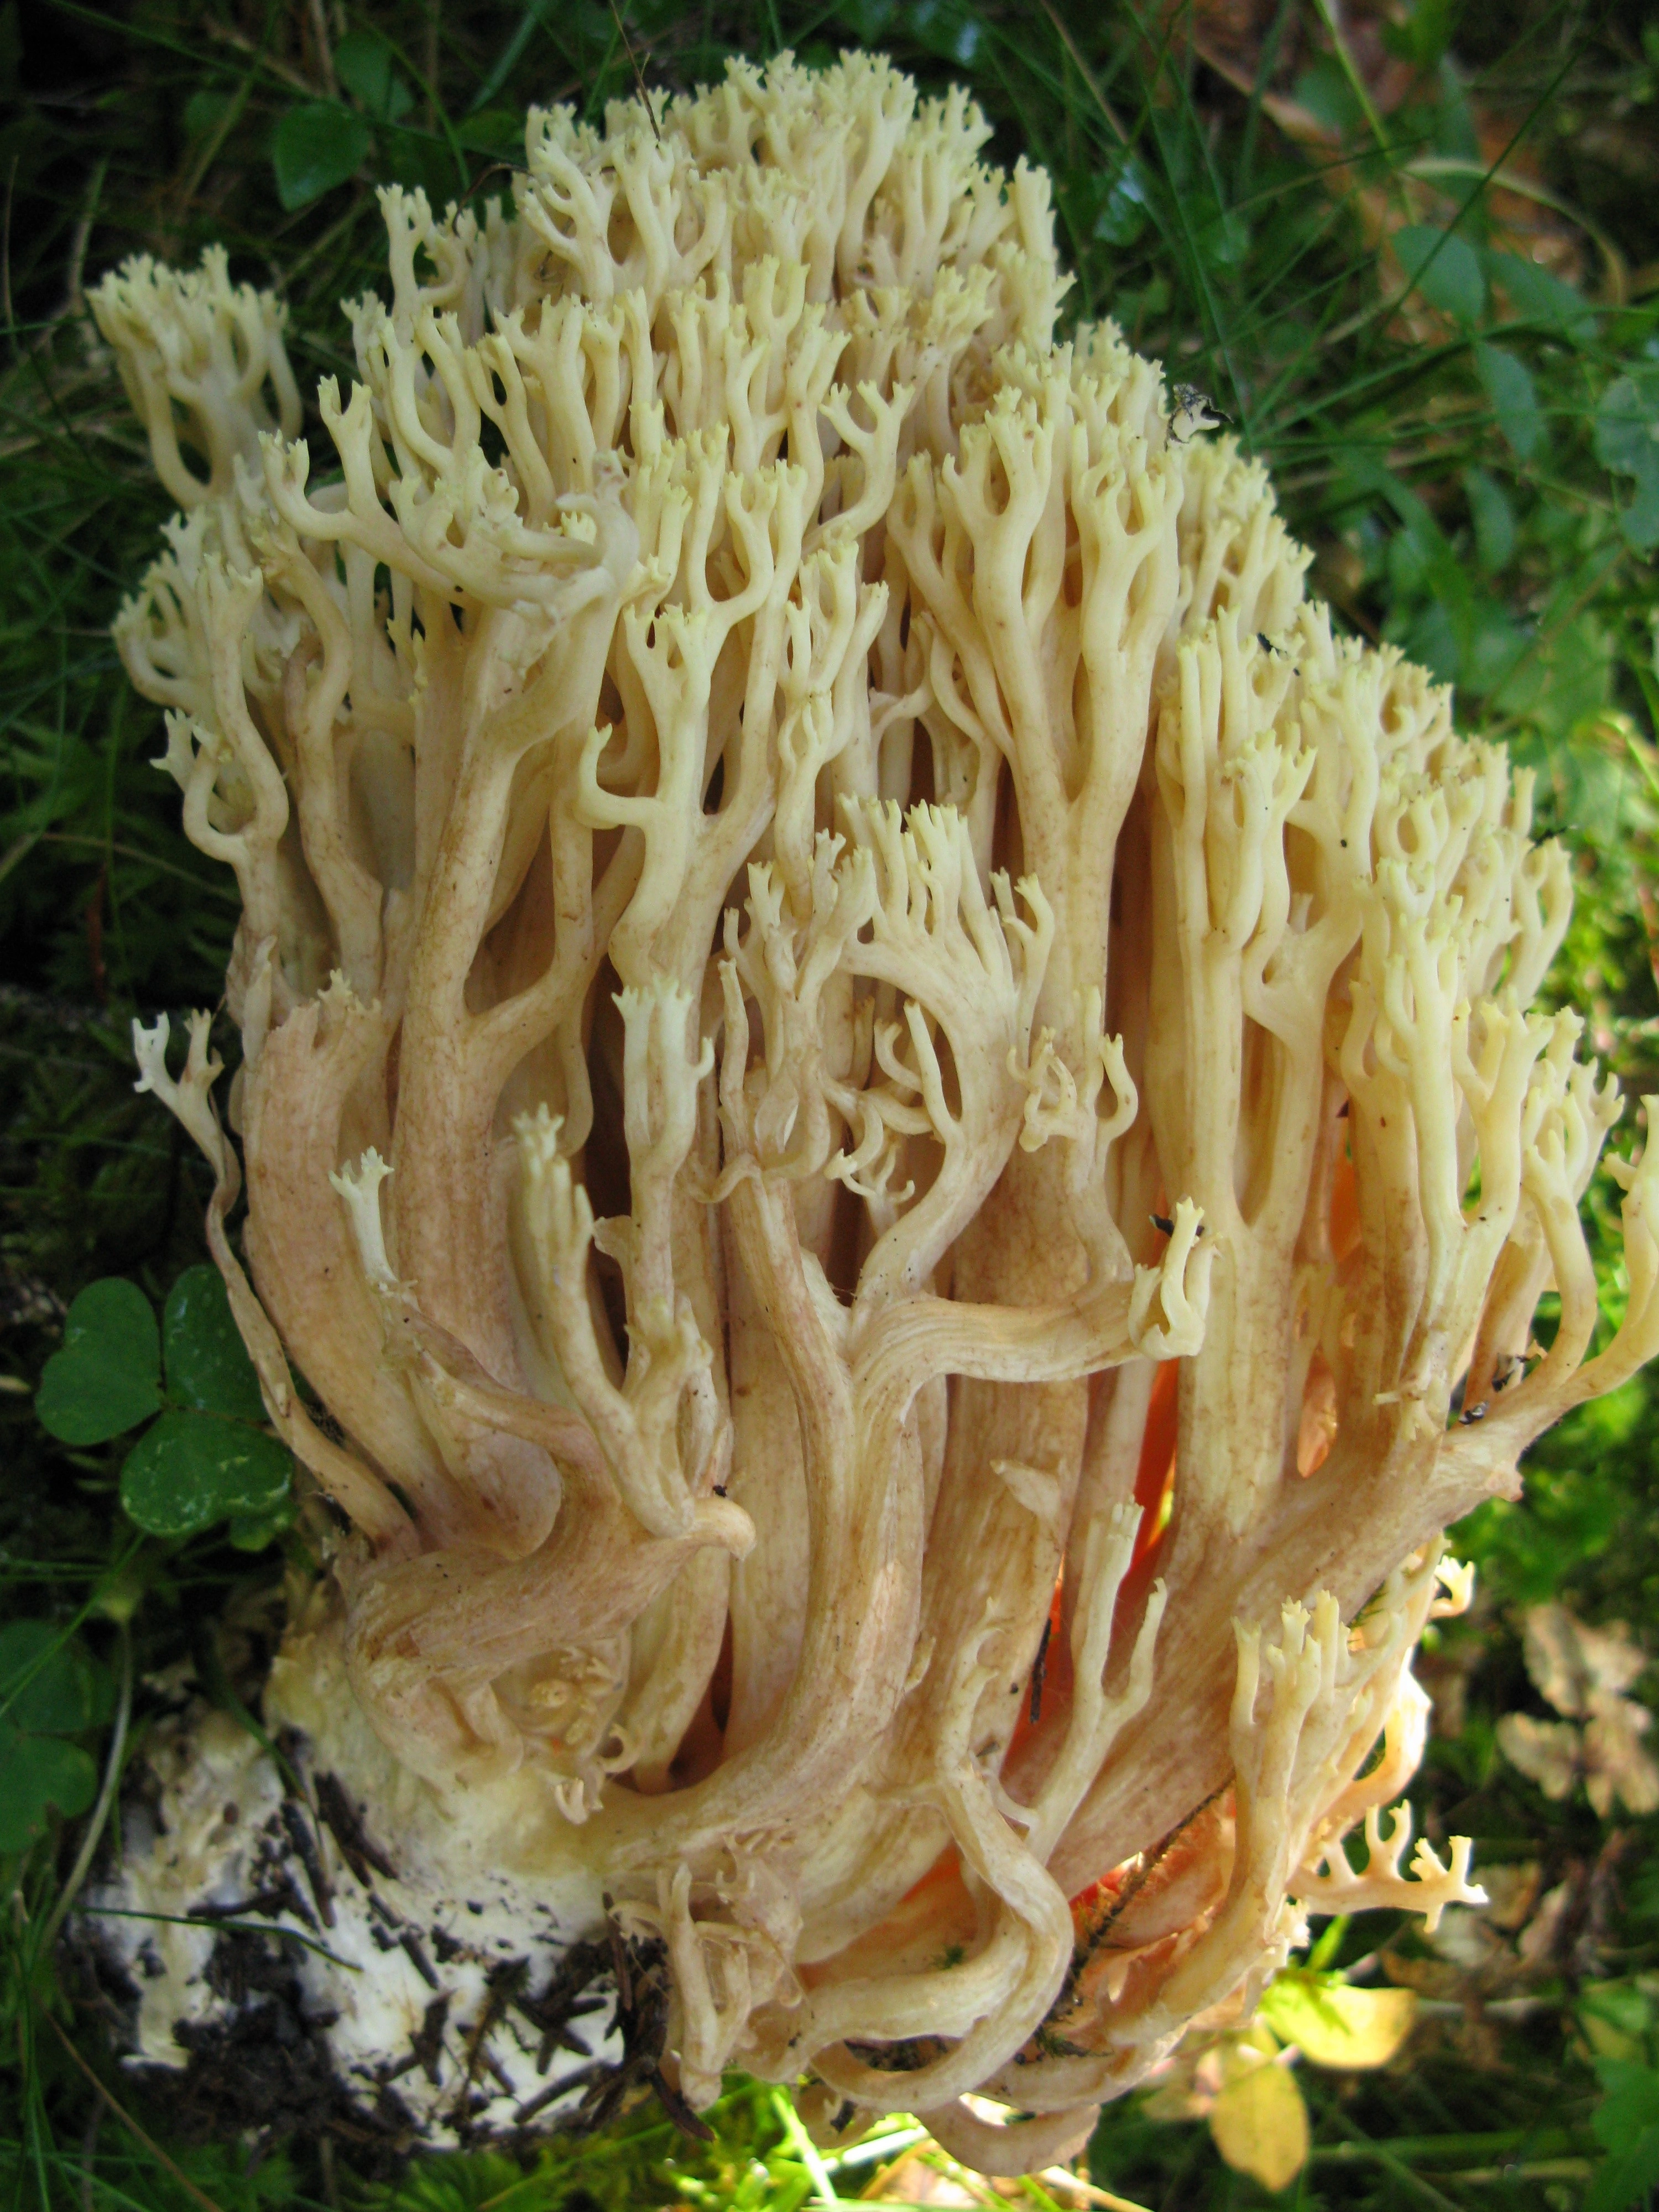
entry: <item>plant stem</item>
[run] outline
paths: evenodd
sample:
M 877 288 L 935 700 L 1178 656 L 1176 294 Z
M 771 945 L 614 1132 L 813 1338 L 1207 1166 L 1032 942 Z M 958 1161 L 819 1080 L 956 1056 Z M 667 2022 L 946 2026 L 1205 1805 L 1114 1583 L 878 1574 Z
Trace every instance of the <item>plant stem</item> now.
M 88 1874 L 118 1789 L 131 1712 L 132 1682 L 132 1657 L 130 1625 L 125 1620 L 117 1624 L 122 1663 L 115 1718 L 99 1795 L 70 1872 L 41 1931 L 41 1952 L 49 1954 L 64 1919 Z

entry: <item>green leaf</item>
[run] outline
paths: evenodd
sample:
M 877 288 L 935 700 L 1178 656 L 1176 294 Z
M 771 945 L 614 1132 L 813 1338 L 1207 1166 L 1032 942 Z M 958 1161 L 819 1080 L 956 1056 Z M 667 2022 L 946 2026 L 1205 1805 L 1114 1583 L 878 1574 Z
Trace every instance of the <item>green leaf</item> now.
M 225 1285 L 217 1267 L 205 1263 L 186 1270 L 175 1283 L 166 1304 L 163 1327 L 168 1396 L 184 1407 L 261 1424 L 266 1416 L 257 1376 L 232 1315 Z
M 1630 2149 L 1650 2128 L 1659 2127 L 1659 2071 L 1633 2061 L 1610 2058 L 1599 2061 L 1595 2068 L 1604 2094 L 1592 2118 L 1592 2129 L 1603 2148 L 1616 2154 Z
M 1624 2152 L 1611 2154 L 1597 2171 L 1583 2201 L 1583 2212 L 1627 2212 L 1627 2208 L 1644 2198 L 1659 2185 L 1659 2126 L 1650 2126 Z
M 1459 686 L 1480 697 L 1498 688 L 1521 661 L 1529 644 L 1528 634 L 1516 623 L 1501 601 L 1482 595 L 1472 603 L 1464 629 L 1458 677 Z
M 393 53 L 386 41 L 371 31 L 359 30 L 349 33 L 335 49 L 334 62 L 337 79 L 374 120 L 396 121 L 409 111 L 414 101 L 410 88 L 395 70 Z
M 1395 2057 L 1414 2025 L 1418 2006 L 1414 1992 L 1402 1988 L 1368 1989 L 1348 1987 L 1337 1977 L 1292 1972 L 1273 1983 L 1262 2003 L 1261 2016 L 1282 2040 L 1297 2044 L 1312 2064 L 1335 2069 L 1360 2069 L 1381 2067 Z
M 1635 478 L 1636 495 L 1631 505 L 1621 511 L 1620 524 L 1631 545 L 1644 551 L 1659 543 L 1659 364 L 1642 363 L 1609 385 L 1598 405 L 1594 437 L 1595 456 L 1611 472 Z
M 1597 409 L 1594 441 L 1596 457 L 1609 470 L 1641 477 L 1659 464 L 1659 370 L 1638 363 L 1637 372 L 1622 374 L 1607 387 Z
M 1334 56 L 1317 58 L 1298 76 L 1292 88 L 1292 99 L 1326 129 L 1345 137 L 1358 132 L 1364 124 L 1364 112 L 1345 71 Z
M 1605 2094 L 1591 2121 L 1594 2133 L 1607 2154 L 1585 2197 L 1584 2212 L 1622 2212 L 1659 2185 L 1659 2072 L 1632 2061 L 1602 2059 L 1595 2068 Z
M 1575 289 L 1546 270 L 1512 255 L 1489 251 L 1483 257 L 1493 283 L 1503 289 L 1517 313 L 1527 319 L 1545 324 L 1577 340 L 1594 339 L 1599 318 L 1596 308 Z
M 520 111 L 493 107 L 466 118 L 457 125 L 457 135 L 463 147 L 523 167 L 525 158 L 525 121 Z
M 1467 161 L 1480 161 L 1481 153 L 1479 130 L 1469 100 L 1455 60 L 1449 54 L 1443 54 L 1437 68 L 1438 98 L 1434 109 L 1434 149 L 1443 156 Z
M 1515 553 L 1517 532 L 1513 505 L 1501 484 L 1486 470 L 1473 465 L 1464 471 L 1463 482 L 1475 535 L 1477 556 L 1481 568 L 1491 574 L 1505 568 Z
M 6 1726 L 40 1735 L 72 1735 L 99 1723 L 106 1715 L 110 1700 L 109 1680 L 77 1640 L 46 1620 L 15 1620 L 0 1628 L 0 1714 Z
M 291 1496 L 270 1513 L 234 1516 L 226 1533 L 232 1547 L 249 1553 L 264 1550 L 294 1524 L 296 1515 L 295 1503 Z
M 1429 225 L 1403 226 L 1395 235 L 1394 245 L 1408 283 L 1431 307 L 1466 324 L 1478 319 L 1485 303 L 1485 283 L 1476 251 L 1464 238 Z
M 168 1412 L 148 1431 L 125 1458 L 120 1481 L 121 1503 L 131 1519 L 149 1534 L 174 1539 L 192 1534 L 228 1516 L 272 1513 L 289 1493 L 292 1462 L 287 1449 L 264 1431 L 203 1413 Z
M 27 1735 L 8 1723 L 0 1723 L 0 1852 L 13 1853 L 26 1850 L 46 1832 L 49 1811 L 52 1808 L 70 1819 L 88 1809 L 97 1792 L 97 1770 L 91 1757 L 78 1747 L 48 1736 Z
M 372 141 L 369 125 L 364 117 L 334 103 L 313 102 L 290 108 L 278 122 L 272 139 L 272 159 L 279 200 L 285 211 L 296 210 L 351 178 L 368 157 Z
M 1573 730 L 1601 714 L 1613 701 L 1614 644 L 1593 611 L 1587 611 L 1547 628 L 1537 650 L 1495 696 L 1494 705 L 1542 733 L 1548 742 L 1544 778 L 1556 791 L 1559 820 L 1575 823 L 1581 833 L 1600 837 L 1607 826 L 1585 814 L 1593 799 L 1586 779 L 1595 779 L 1608 764 L 1603 756 L 1571 742 Z
M 1481 343 L 1475 347 L 1476 368 L 1494 410 L 1502 433 L 1519 460 L 1530 459 L 1543 433 L 1544 422 L 1532 376 L 1523 362 L 1508 349 Z
M 192 94 L 185 105 L 181 118 L 185 136 L 192 140 L 206 137 L 219 127 L 232 105 L 231 96 L 204 88 Z
M 160 1407 L 160 1345 L 155 1315 L 145 1296 L 130 1281 L 113 1277 L 95 1282 L 82 1291 L 68 1310 L 62 1349 L 47 1361 L 35 1400 L 36 1415 L 51 1435 L 72 1446 L 101 1443 L 142 1422 Z
M 1387 52 L 1425 71 L 1435 69 L 1449 44 L 1462 9 L 1462 0 L 1418 0 L 1401 22 L 1384 22 L 1381 34 Z

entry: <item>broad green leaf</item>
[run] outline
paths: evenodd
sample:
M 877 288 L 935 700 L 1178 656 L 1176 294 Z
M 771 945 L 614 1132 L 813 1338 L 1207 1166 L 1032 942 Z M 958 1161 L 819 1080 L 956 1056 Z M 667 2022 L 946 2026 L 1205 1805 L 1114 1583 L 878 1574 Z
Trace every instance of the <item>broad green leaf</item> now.
M 1443 601 L 1436 600 L 1418 611 L 1414 617 L 1405 623 L 1390 623 L 1390 638 L 1397 631 L 1409 658 L 1423 666 L 1439 681 L 1449 683 L 1457 680 L 1462 660 L 1462 647 L 1452 611 Z
M 1567 743 L 1575 727 L 1596 717 L 1612 702 L 1614 664 L 1613 642 L 1595 614 L 1588 611 L 1547 629 L 1537 650 L 1497 696 L 1496 705 L 1540 731 L 1552 743 L 1542 765 L 1557 793 L 1559 816 L 1600 837 L 1617 829 L 1622 809 L 1622 777 L 1607 775 L 1606 757 Z M 1593 799 L 1600 810 L 1593 821 L 1584 812 L 1592 798 L 1586 778 L 1598 785 Z
M 1292 88 L 1292 99 L 1328 131 L 1346 137 L 1363 129 L 1365 113 L 1344 70 L 1335 58 L 1326 56 L 1315 60 L 1297 76 Z
M 1210 2112 L 1209 2127 L 1219 2154 L 1228 2166 L 1256 2179 L 1265 2189 L 1275 2193 L 1286 2188 L 1305 2165 L 1310 2144 L 1307 2110 L 1294 2077 L 1286 2066 L 1266 2062 L 1232 2079 L 1221 2092 Z
M 169 1412 L 155 1423 L 128 1455 L 120 1478 L 121 1503 L 132 1520 L 151 1534 L 175 1538 L 191 1535 L 227 1517 L 269 1514 L 289 1495 L 292 1461 L 285 1447 L 267 1433 L 251 1425 L 200 1413 Z
M 1659 2124 L 1646 2129 L 1625 2151 L 1610 2154 L 1595 2173 L 1583 2201 L 1583 2212 L 1629 2212 L 1627 2209 L 1649 2197 L 1659 2183 Z
M 1514 507 L 1502 485 L 1485 469 L 1473 465 L 1464 471 L 1463 482 L 1475 535 L 1477 556 L 1482 568 L 1491 574 L 1506 568 L 1515 551 L 1517 532 Z
M 1482 697 L 1502 684 L 1528 650 L 1528 635 L 1513 618 L 1502 602 L 1481 594 L 1472 602 L 1465 630 L 1458 682 L 1464 690 Z
M 1602 2058 L 1595 2067 L 1604 2095 L 1592 2118 L 1592 2129 L 1603 2148 L 1616 2154 L 1629 2149 L 1649 2128 L 1659 2127 L 1659 2071 L 1637 2062 Z
M 91 1757 L 78 1747 L 49 1736 L 28 1735 L 6 1723 L 0 1723 L 0 1852 L 13 1853 L 26 1850 L 46 1832 L 50 1808 L 70 1819 L 88 1809 L 97 1792 L 97 1770 Z
M 1592 2118 L 1592 2129 L 1608 2155 L 1593 2179 L 1585 2200 L 1584 2212 L 1622 2212 L 1659 2185 L 1659 2072 L 1636 2062 L 1602 2058 L 1596 2066 L 1604 2096 Z
M 1635 1981 L 1589 1982 L 1579 1995 L 1577 2008 L 1581 2027 L 1596 2020 L 1638 2044 L 1644 2040 L 1655 2023 L 1655 2000 Z M 1649 2118 L 1659 2124 L 1659 2103 Z
M 1493 283 L 1503 289 L 1517 313 L 1528 319 L 1549 325 L 1578 340 L 1595 337 L 1598 310 L 1577 291 L 1547 270 L 1513 255 L 1488 251 L 1484 258 Z
M 160 1345 L 154 1310 L 137 1285 L 112 1277 L 90 1284 L 72 1303 L 66 1318 L 63 1347 L 47 1361 L 35 1400 L 36 1415 L 52 1436 L 75 1447 L 100 1443 L 131 1428 L 158 1410 L 161 1401 L 159 1388 Z
M 272 138 L 272 158 L 279 201 L 286 211 L 296 210 L 351 178 L 367 158 L 371 144 L 371 130 L 365 118 L 340 105 L 313 101 L 289 109 L 278 123 Z
M 385 40 L 367 29 L 350 32 L 334 50 L 334 64 L 339 82 L 375 121 L 395 121 L 406 113 L 414 102 L 410 88 L 396 71 L 393 54 Z
M 1430 225 L 1403 226 L 1394 236 L 1394 246 L 1408 283 L 1431 307 L 1462 322 L 1473 322 L 1480 317 L 1485 305 L 1485 283 L 1477 254 L 1467 240 Z
M 1443 54 L 1436 71 L 1438 96 L 1434 110 L 1434 150 L 1449 158 L 1471 161 L 1479 161 L 1481 151 L 1479 128 L 1467 91 L 1455 61 L 1450 54 Z
M 108 1680 L 77 1639 L 45 1620 L 15 1620 L 0 1628 L 0 1715 L 14 1728 L 39 1735 L 72 1735 L 98 1723 L 107 1713 L 110 1697 Z
M 1639 477 L 1647 474 L 1659 459 L 1659 366 L 1643 363 L 1635 373 L 1625 373 L 1608 386 L 1598 406 L 1594 441 L 1597 459 L 1610 470 Z
M 1523 362 L 1509 349 L 1481 343 L 1475 347 L 1476 367 L 1505 440 L 1520 460 L 1530 459 L 1543 433 L 1544 422 L 1532 376 Z
M 1382 2066 L 1393 2057 L 1409 2033 L 1416 2016 L 1416 1996 L 1405 1988 L 1363 1989 L 1294 1973 L 1277 1980 L 1262 2002 L 1261 2014 L 1281 2039 L 1297 2044 L 1310 2061 L 1322 2067 L 1363 2069 Z
M 220 126 L 233 103 L 229 95 L 204 88 L 192 94 L 185 105 L 181 119 L 186 137 L 194 139 L 204 137 Z
M 167 1298 L 162 1323 L 168 1397 L 179 1405 L 259 1424 L 266 1419 L 258 1379 L 232 1315 L 223 1280 L 216 1266 L 204 1264 L 188 1269 L 177 1279 Z
M 1606 389 L 1597 410 L 1594 441 L 1597 459 L 1611 471 L 1635 478 L 1635 500 L 1620 512 L 1620 526 L 1630 544 L 1642 550 L 1659 544 L 1659 364 L 1643 364 L 1635 372 L 1619 377 Z

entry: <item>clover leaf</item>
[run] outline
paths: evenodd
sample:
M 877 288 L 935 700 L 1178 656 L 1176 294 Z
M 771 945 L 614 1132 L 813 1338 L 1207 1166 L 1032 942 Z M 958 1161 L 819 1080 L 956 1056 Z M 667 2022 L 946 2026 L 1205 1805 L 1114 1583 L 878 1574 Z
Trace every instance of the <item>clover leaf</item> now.
M 47 1361 L 36 1401 L 36 1413 L 43 1425 L 58 1440 L 77 1447 L 101 1443 L 134 1426 L 161 1408 L 158 1382 L 160 1346 L 154 1311 L 137 1285 L 118 1278 L 94 1282 L 80 1293 L 68 1310 L 62 1349 Z
M 204 1264 L 188 1269 L 178 1278 L 167 1298 L 163 1318 L 163 1336 L 169 1400 L 177 1405 L 263 1425 L 266 1416 L 257 1376 L 232 1314 L 223 1280 L 216 1267 Z
M 363 116 L 334 102 L 307 102 L 290 108 L 276 126 L 271 151 L 279 202 L 285 211 L 295 211 L 353 177 L 368 155 L 373 143 L 370 125 Z
M 120 1478 L 120 1499 L 130 1517 L 149 1534 L 180 1539 L 227 1520 L 238 1548 L 254 1549 L 270 1540 L 291 1518 L 291 1457 L 267 1427 L 258 1381 L 242 1342 L 217 1268 L 204 1264 L 184 1272 L 169 1294 L 159 1334 L 152 1308 L 135 1285 L 114 1279 L 91 1285 L 73 1304 L 67 1319 L 64 1347 L 47 1364 L 35 1404 L 43 1425 L 63 1442 L 82 1445 L 104 1442 L 160 1413 L 126 1455 Z M 160 1380 L 165 1354 L 166 1389 Z
M 77 1641 L 42 1620 L 18 1620 L 0 1628 L 0 1854 L 21 1852 L 45 1833 L 52 1809 L 70 1819 L 88 1809 L 96 1793 L 97 1774 L 94 1760 L 80 1745 L 61 1740 L 97 1725 L 106 1717 L 110 1702 L 109 1680 Z
M 267 1516 L 288 1497 L 291 1462 L 284 1447 L 264 1431 L 216 1416 L 168 1410 L 146 1432 L 126 1457 L 120 1479 L 120 1499 L 130 1516 L 151 1534 L 185 1537 L 228 1516 Z

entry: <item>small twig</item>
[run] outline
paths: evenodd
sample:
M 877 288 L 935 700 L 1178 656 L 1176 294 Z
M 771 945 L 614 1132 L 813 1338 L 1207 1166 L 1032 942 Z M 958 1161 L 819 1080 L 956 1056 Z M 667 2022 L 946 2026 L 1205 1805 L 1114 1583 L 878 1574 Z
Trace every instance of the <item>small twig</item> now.
M 1079 50 L 1067 27 L 1051 0 L 1041 0 L 1044 11 L 1083 79 L 1105 121 L 1121 145 L 1127 148 L 1130 143 L 1128 134 L 1107 99 L 1094 74 Z
M 281 1810 L 282 1821 L 304 1870 L 322 1924 L 332 1928 L 335 1918 L 332 1897 L 317 1837 L 313 1833 L 307 1808 L 298 1796 L 292 1795 L 284 1796 Z
M 303 73 L 268 53 L 263 46 L 210 15 L 203 19 L 209 35 L 231 48 L 252 57 L 294 89 L 309 97 L 315 97 L 316 87 Z
M 388 1879 L 396 1879 L 397 1869 L 383 1850 L 368 1837 L 359 1815 L 336 1776 L 331 1771 L 317 1775 L 315 1787 L 318 1811 L 362 1888 L 371 1890 L 370 1872 L 378 1873 Z
M 337 96 L 337 86 L 325 17 L 324 0 L 310 0 L 309 13 L 325 89 L 331 99 Z
M 100 2099 L 118 2119 L 205 2212 L 222 2212 L 222 2208 L 192 2181 L 123 2107 L 88 2063 L 55 2019 L 47 2014 L 46 2020 L 73 2063 L 85 2076 Z
M 107 155 L 94 166 L 71 234 L 64 296 L 58 307 L 42 328 L 36 343 L 43 346 L 49 343 L 59 324 L 66 318 L 78 313 L 85 304 L 82 281 L 86 255 L 109 161 Z
M 655 138 L 660 143 L 660 134 L 654 107 L 649 94 L 643 73 L 628 35 L 623 15 L 616 0 L 610 0 L 611 11 L 635 79 L 636 88 L 647 115 Z
M 670 2082 L 659 2064 L 650 2069 L 647 2078 L 664 2110 L 678 2130 L 690 2140 L 706 2144 L 714 2142 L 714 2130 L 702 2117 L 693 2111 L 679 2091 Z

